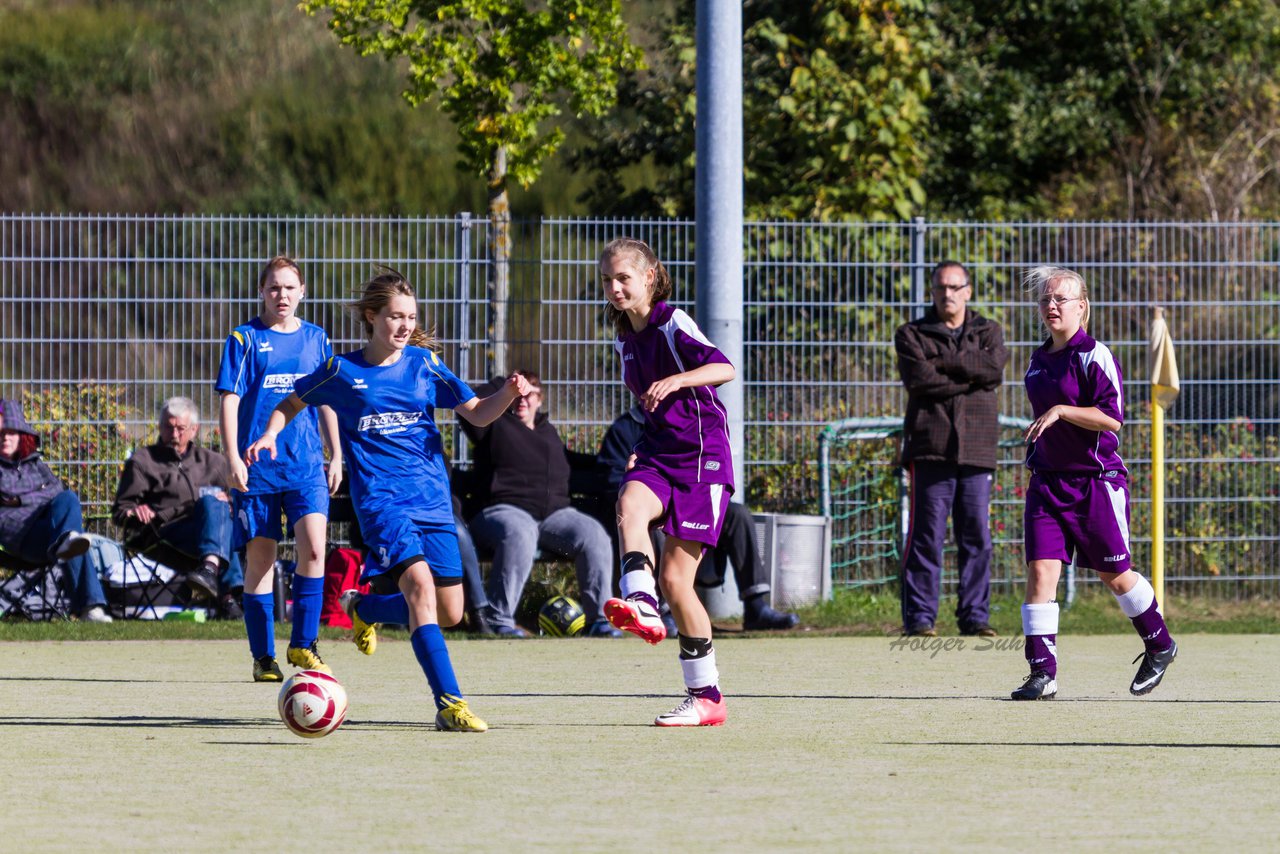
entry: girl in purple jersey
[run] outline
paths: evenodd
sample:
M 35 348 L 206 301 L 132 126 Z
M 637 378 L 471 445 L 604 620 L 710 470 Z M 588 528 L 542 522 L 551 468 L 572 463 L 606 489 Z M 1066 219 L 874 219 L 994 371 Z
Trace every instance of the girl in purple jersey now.
M 1118 432 L 1123 421 L 1123 390 L 1119 367 L 1109 349 L 1085 333 L 1090 311 L 1083 277 L 1065 268 L 1039 267 L 1028 272 L 1025 282 L 1038 299 L 1040 317 L 1050 337 L 1032 356 L 1024 381 L 1035 419 L 1026 432 L 1027 465 L 1031 472 L 1024 516 L 1025 556 L 1029 574 L 1022 616 L 1026 655 L 1031 671 L 1024 684 L 1011 695 L 1014 700 L 1050 699 L 1056 695 L 1058 606 L 1054 599 L 1062 565 L 1075 555 L 1077 566 L 1094 570 L 1114 596 L 1142 638 L 1146 649 L 1129 691 L 1137 696 L 1147 694 L 1158 685 L 1179 650 L 1169 633 L 1149 582 L 1130 567 L 1128 474 L 1118 453 Z
M 735 378 L 734 367 L 704 336 L 687 314 L 666 304 L 673 290 L 669 275 L 648 245 L 632 238 L 619 238 L 606 245 L 600 259 L 600 275 L 609 317 L 617 332 L 616 346 L 625 384 L 640 401 L 645 417 L 644 431 L 629 460 L 617 503 L 622 570 L 621 597 L 608 600 L 604 612 L 613 625 L 656 645 L 667 636 L 659 613 L 650 526 L 660 523 L 667 534 L 662 557 L 661 587 L 678 627 L 679 655 L 688 696 L 674 709 L 655 718 L 657 726 L 716 726 L 726 719 L 725 701 L 719 689 L 709 618 L 694 589 L 694 577 L 704 549 L 716 544 L 734 482 L 725 411 L 713 388 Z

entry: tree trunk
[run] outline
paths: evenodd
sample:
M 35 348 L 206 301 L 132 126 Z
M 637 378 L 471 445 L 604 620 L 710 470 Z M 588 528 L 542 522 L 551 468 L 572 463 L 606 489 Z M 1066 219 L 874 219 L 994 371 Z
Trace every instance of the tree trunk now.
M 506 180 L 507 175 L 505 146 L 495 149 L 488 182 L 489 242 L 490 271 L 489 282 L 488 368 L 490 376 L 506 376 L 508 372 L 506 355 L 507 345 L 507 311 L 509 299 L 511 220 Z

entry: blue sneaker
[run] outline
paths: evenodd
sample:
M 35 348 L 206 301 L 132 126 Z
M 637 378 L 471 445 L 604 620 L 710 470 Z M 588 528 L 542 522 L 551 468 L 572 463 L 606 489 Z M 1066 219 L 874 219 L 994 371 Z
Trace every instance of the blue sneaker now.
M 608 620 L 600 620 L 593 623 L 586 632 L 582 633 L 587 637 L 614 638 L 620 638 L 624 637 L 624 633 L 611 625 Z

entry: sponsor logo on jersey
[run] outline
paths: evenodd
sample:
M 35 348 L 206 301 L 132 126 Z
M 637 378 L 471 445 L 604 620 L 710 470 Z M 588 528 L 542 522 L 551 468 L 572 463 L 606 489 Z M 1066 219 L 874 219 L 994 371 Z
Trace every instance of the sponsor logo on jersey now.
M 362 417 L 359 421 L 358 428 L 359 432 L 369 432 L 381 435 L 387 435 L 402 432 L 417 423 L 422 415 L 418 412 L 391 412 L 376 414 Z
M 268 340 L 257 341 L 258 351 L 260 353 L 273 351 L 271 342 Z
M 681 523 L 681 527 L 693 530 L 707 530 L 711 527 L 709 524 L 689 522 L 688 520 Z
M 279 374 L 269 374 L 264 377 L 263 384 L 263 388 L 267 390 L 292 393 L 296 379 L 306 376 L 306 374 L 281 373 Z
M 1116 478 L 1121 474 L 1117 471 L 1106 471 L 1103 475 L 1104 478 Z
M 626 353 L 623 357 L 623 362 L 636 359 L 635 354 L 631 353 Z
M 1039 368 L 1033 368 L 1028 370 L 1025 376 L 1028 378 L 1044 373 L 1044 370 Z
M 721 467 L 720 461 L 709 461 L 704 464 L 704 470 L 709 471 L 719 471 Z
M 1123 553 L 1122 554 L 1112 555 L 1103 557 L 1103 561 L 1110 563 L 1119 562 L 1124 560 L 1129 556 Z
M 351 387 L 353 390 L 366 389 L 369 388 L 362 377 L 357 377 Z

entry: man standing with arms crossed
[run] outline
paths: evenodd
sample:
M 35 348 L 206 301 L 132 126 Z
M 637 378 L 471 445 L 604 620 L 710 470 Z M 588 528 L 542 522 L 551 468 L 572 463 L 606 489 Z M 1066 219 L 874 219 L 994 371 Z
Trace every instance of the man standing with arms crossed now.
M 1008 358 L 1000 325 L 967 308 L 973 290 L 967 269 L 957 261 L 940 262 L 931 273 L 933 304 L 923 317 L 902 325 L 894 335 L 898 369 L 908 395 L 902 457 L 910 478 L 909 528 L 901 575 L 903 634 L 935 637 L 942 570 L 942 555 L 948 516 L 953 520 L 959 567 L 957 618 L 961 635 L 995 636 L 989 624 L 989 588 L 992 548 L 988 511 L 998 441 L 997 394 Z

